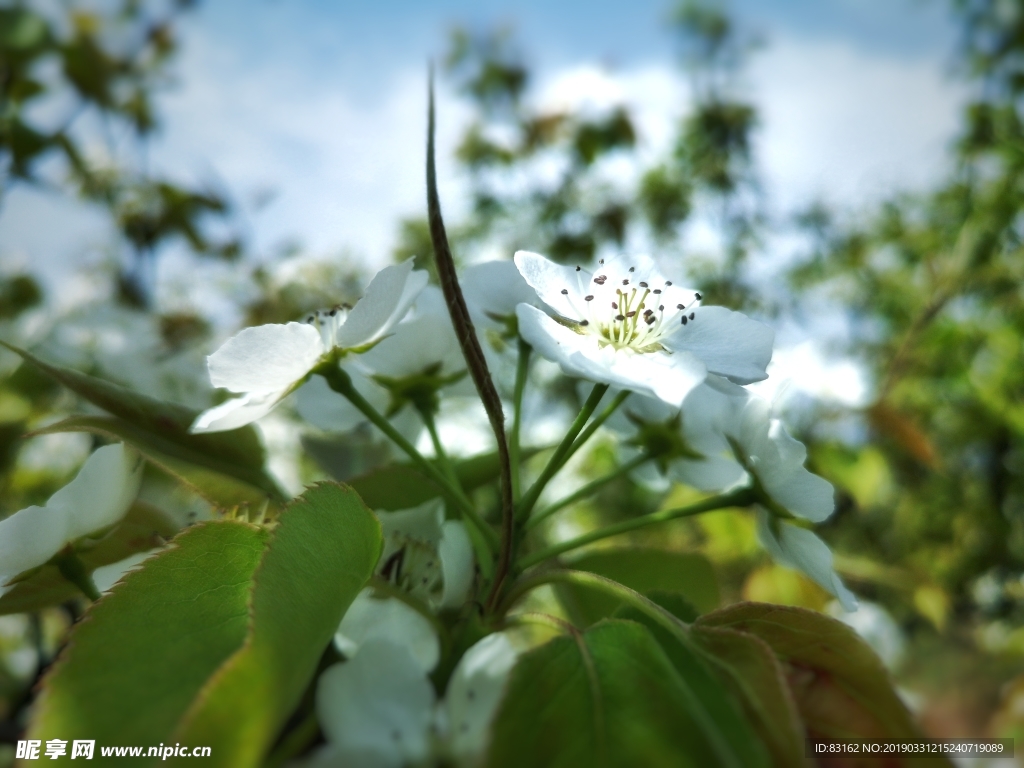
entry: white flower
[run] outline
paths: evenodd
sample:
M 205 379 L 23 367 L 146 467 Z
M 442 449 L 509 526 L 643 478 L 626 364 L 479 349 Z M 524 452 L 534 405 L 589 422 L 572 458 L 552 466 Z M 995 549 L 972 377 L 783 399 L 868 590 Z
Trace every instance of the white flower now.
M 507 680 L 517 656 L 506 636 L 500 633 L 487 636 L 466 651 L 453 672 L 443 701 L 437 702 L 432 685 L 423 670 L 405 648 L 386 639 L 364 646 L 352 660 L 331 667 L 320 676 L 317 691 L 317 713 L 328 743 L 312 762 L 317 765 L 359 766 L 363 768 L 398 768 L 411 764 L 423 764 L 433 759 L 448 759 L 461 766 L 478 765 L 489 741 L 491 723 L 504 693 Z
M 700 293 L 672 285 L 649 258 L 601 260 L 597 272 L 558 265 L 537 254 L 520 251 L 515 256 L 515 263 L 524 278 L 555 314 L 554 318 L 524 303 L 517 308 L 520 334 L 543 356 L 558 363 L 569 374 L 653 396 L 675 406 L 711 372 L 742 384 L 765 379 L 774 336 L 772 329 L 741 314 L 721 307 L 700 307 Z
M 143 462 L 136 451 L 120 443 L 99 448 L 91 454 L 77 475 L 70 483 L 53 495 L 45 505 L 28 507 L 0 521 L 0 594 L 10 581 L 21 574 L 44 564 L 67 546 L 87 537 L 102 533 L 125 515 L 136 497 L 141 482 Z
M 426 273 L 412 270 L 412 260 L 382 269 L 371 281 L 364 296 L 353 309 L 336 308 L 310 315 L 304 323 L 270 324 L 243 329 L 207 359 L 211 381 L 215 387 L 224 388 L 241 395 L 201 414 L 192 426 L 192 432 L 209 432 L 229 430 L 248 424 L 267 414 L 287 395 L 300 385 L 314 367 L 335 349 L 359 352 L 383 338 L 403 317 L 427 281 Z
M 428 673 L 434 669 L 440 657 L 440 646 L 436 633 L 429 620 L 409 605 L 394 597 L 380 599 L 373 596 L 373 588 L 365 588 L 355 599 L 343 618 L 335 635 L 335 646 L 348 658 L 354 657 L 364 645 L 386 640 L 403 646 L 410 654 L 424 672 Z
M 679 409 L 653 398 L 641 396 L 630 398 L 608 423 L 610 427 L 629 436 L 627 442 L 633 444 L 624 451 L 627 459 L 641 451 L 664 452 L 633 472 L 637 479 L 657 487 L 670 479 L 704 491 L 722 491 L 747 480 L 747 473 L 734 456 L 725 432 L 746 402 L 748 394 L 743 388 L 710 374 L 707 379 L 688 394 Z
M 810 530 L 786 522 L 762 508 L 758 510 L 758 536 L 763 546 L 772 558 L 783 565 L 799 570 L 837 598 L 845 611 L 856 611 L 858 606 L 856 597 L 842 582 L 834 570 L 832 554 L 827 545 Z
M 444 608 L 458 607 L 465 601 L 475 577 L 475 564 L 472 546 L 464 524 L 457 520 L 445 520 L 441 503 L 435 499 L 413 509 L 404 511 L 378 513 L 384 538 L 384 546 L 377 569 L 379 575 L 413 595 L 437 607 Z
M 741 411 L 734 427 L 730 430 L 739 459 L 754 473 L 756 486 L 761 496 L 762 508 L 758 510 L 758 533 L 760 541 L 772 558 L 784 565 L 798 569 L 837 598 L 845 610 L 852 611 L 857 609 L 857 598 L 845 587 L 833 568 L 833 557 L 826 544 L 811 531 L 786 521 L 786 516 L 790 515 L 814 522 L 825 521 L 834 511 L 834 492 L 830 483 L 804 468 L 807 454 L 805 445 L 790 436 L 779 420 L 770 418 L 770 404 L 762 398 L 751 396 Z
M 733 426 L 727 431 L 741 453 L 740 458 L 754 474 L 757 482 L 768 498 L 769 505 L 812 522 L 822 522 L 830 516 L 834 509 L 834 490 L 829 482 L 807 470 L 804 466 L 807 455 L 806 447 L 789 435 L 780 421 L 770 417 L 771 404 L 759 397 L 749 396 Z

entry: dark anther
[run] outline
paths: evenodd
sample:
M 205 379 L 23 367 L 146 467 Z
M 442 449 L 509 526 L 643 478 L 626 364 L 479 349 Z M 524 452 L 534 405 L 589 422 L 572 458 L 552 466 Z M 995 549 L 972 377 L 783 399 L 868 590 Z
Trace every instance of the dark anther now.
M 566 289 L 562 289 L 561 292 L 562 295 L 568 295 L 568 290 Z
M 630 318 L 634 317 L 636 315 L 636 311 L 635 310 L 633 311 L 628 312 L 626 316 Z
M 329 315 L 332 317 L 336 316 L 338 310 L 335 308 L 330 310 Z
M 698 292 L 694 294 L 697 300 L 701 300 L 702 299 L 702 295 Z
M 582 326 L 587 326 L 589 325 L 589 321 L 585 319 L 580 322 L 581 327 Z
M 613 309 L 618 309 L 618 306 L 616 302 L 612 302 L 611 305 Z
M 677 304 L 677 309 L 682 310 L 685 308 L 683 304 Z
M 599 260 L 599 264 L 603 265 L 605 262 L 605 260 L 603 258 Z
M 664 311 L 665 308 L 664 305 L 660 305 L 659 307 L 659 311 Z
M 616 322 L 617 321 L 622 321 L 626 318 L 622 315 L 620 314 L 615 317 Z
M 594 296 L 592 295 L 588 295 L 585 297 L 585 301 L 592 301 L 594 298 Z
M 622 284 L 625 286 L 629 284 L 629 280 L 627 279 L 623 279 Z
M 599 275 L 598 277 L 594 278 L 594 282 L 600 285 L 604 285 L 607 279 L 608 278 L 604 275 Z
M 641 281 L 639 284 L 640 287 L 644 288 L 648 288 L 648 283 Z
M 667 286 L 671 286 L 672 284 L 672 282 L 670 281 L 666 281 L 665 285 Z
M 686 325 L 688 321 L 686 316 L 683 316 L 681 319 L 681 324 L 685 326 Z
M 648 325 L 652 325 L 656 320 L 656 318 L 652 315 L 648 315 L 645 319 L 646 324 Z
M 635 271 L 635 267 L 631 266 L 628 271 L 632 273 L 633 272 Z
M 308 323 L 312 323 L 314 320 L 315 319 L 313 315 L 312 315 L 308 317 L 306 322 Z
M 661 294 L 663 290 L 659 289 L 654 289 L 653 292 L 655 294 Z
M 576 273 L 577 272 L 581 271 L 581 268 L 578 264 L 575 268 Z
M 695 313 L 691 312 L 689 316 L 690 321 L 695 319 Z

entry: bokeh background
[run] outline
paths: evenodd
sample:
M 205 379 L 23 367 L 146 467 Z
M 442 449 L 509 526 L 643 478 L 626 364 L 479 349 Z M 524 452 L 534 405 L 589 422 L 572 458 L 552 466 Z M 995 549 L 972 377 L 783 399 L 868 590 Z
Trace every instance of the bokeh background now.
M 213 403 L 202 358 L 240 325 L 290 320 L 311 309 L 353 299 L 374 269 L 413 255 L 430 269 L 423 177 L 427 65 L 433 60 L 438 76 L 440 189 L 457 258 L 467 264 L 530 249 L 573 264 L 618 251 L 651 253 L 716 303 L 741 308 L 778 329 L 776 355 L 761 391 L 810 449 L 809 465 L 837 486 L 837 512 L 820 531 L 836 552 L 836 567 L 866 605 L 847 619 L 875 645 L 928 732 L 936 736 L 1024 736 L 1024 130 L 1024 3 L 1019 0 L 774 0 L 770 2 L 433 2 L 62 2 L 0 2 L 0 338 L 52 359 L 197 408 Z M 44 500 L 72 475 L 92 446 L 87 435 L 24 436 L 80 405 L 6 352 L 0 354 L 0 516 Z M 723 602 L 754 598 L 835 612 L 822 590 L 762 554 L 748 516 L 725 512 L 647 532 L 637 540 L 711 557 Z M 0 742 L 11 744 L 23 724 L 33 682 L 52 657 L 80 605 L 0 618 Z M 312 435 L 285 409 L 260 425 L 277 475 L 292 491 L 326 474 L 345 478 L 383 459 L 379 444 Z M 556 539 L 584 522 L 646 512 L 660 498 L 648 488 L 623 479 L 547 532 Z M 210 513 L 196 498 L 150 477 L 148 499 L 183 523 Z M 575 391 L 552 390 L 533 418 L 540 442 L 571 410 Z M 474 415 L 452 413 L 442 431 L 466 451 L 487 444 Z M 614 451 L 600 445 L 573 468 L 578 479 L 607 470 Z

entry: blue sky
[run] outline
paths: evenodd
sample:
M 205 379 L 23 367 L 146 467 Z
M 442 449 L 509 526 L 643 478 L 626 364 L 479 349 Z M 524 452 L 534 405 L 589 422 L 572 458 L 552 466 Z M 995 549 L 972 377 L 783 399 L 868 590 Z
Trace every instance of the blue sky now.
M 423 211 L 424 62 L 444 52 L 447 31 L 458 22 L 482 29 L 495 23 L 512 23 L 535 71 L 531 97 L 541 104 L 616 99 L 632 105 L 639 117 L 641 146 L 652 156 L 662 148 L 676 119 L 686 111 L 687 91 L 665 22 L 672 5 L 664 0 L 564 2 L 473 0 L 341 2 L 313 0 L 207 0 L 184 22 L 176 85 L 160 101 L 165 127 L 151 150 L 154 164 L 183 178 L 216 182 L 243 202 L 271 189 L 274 201 L 251 218 L 252 244 L 264 256 L 292 238 L 319 254 L 346 247 L 373 264 L 387 260 L 399 217 Z M 963 88 L 948 76 L 955 35 L 943 2 L 903 0 L 737 0 L 731 6 L 742 26 L 766 39 L 744 78 L 747 94 L 762 110 L 757 149 L 767 192 L 779 213 L 821 197 L 848 208 L 863 206 L 898 187 L 920 187 L 941 177 L 943 152 L 956 129 Z M 24 191 L 10 194 L 0 215 L 0 253 L 8 263 L 27 264 L 56 280 L 67 263 L 109 253 L 111 237 L 101 220 L 67 201 Z M 469 112 L 453 93 L 441 91 L 440 130 L 442 196 L 451 219 L 464 205 L 464 187 L 448 157 Z M 166 259 L 168 277 L 192 276 L 190 264 Z

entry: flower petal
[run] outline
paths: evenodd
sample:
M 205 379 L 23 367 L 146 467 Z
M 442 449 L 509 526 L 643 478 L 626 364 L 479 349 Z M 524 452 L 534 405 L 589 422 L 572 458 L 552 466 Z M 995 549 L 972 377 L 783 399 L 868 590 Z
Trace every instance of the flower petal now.
M 517 654 L 506 636 L 501 633 L 494 633 L 482 639 L 466 651 L 453 673 L 445 697 L 444 704 L 450 729 L 449 750 L 459 764 L 470 764 L 482 755 L 489 741 L 491 723 L 503 697 L 508 677 L 517 660 Z
M 446 375 L 456 373 L 467 368 L 448 315 L 441 316 L 429 314 L 398 325 L 392 335 L 361 356 L 361 363 L 373 373 L 392 378 L 400 378 L 420 374 L 430 367 L 440 364 L 440 373 Z
M 200 414 L 190 428 L 190 433 L 201 433 L 225 431 L 236 429 L 254 422 L 271 412 L 288 393 L 288 389 L 269 393 L 252 393 L 230 399 L 219 405 L 209 409 Z
M 474 551 L 463 521 L 449 520 L 442 523 L 442 535 L 438 548 L 438 552 L 441 562 L 443 582 L 443 593 L 439 607 L 444 608 L 455 608 L 461 606 L 467 598 L 475 576 Z
M 803 445 L 788 435 L 780 422 L 774 421 L 770 429 L 769 438 L 776 447 L 777 462 L 765 462 L 756 470 L 764 488 L 771 498 L 795 515 L 814 522 L 824 521 L 833 513 L 835 505 L 833 486 L 823 478 L 812 473 L 802 465 L 807 452 Z
M 409 259 L 402 263 L 386 267 L 378 272 L 370 282 L 363 297 L 349 313 L 347 319 L 337 332 L 337 343 L 339 347 L 350 348 L 366 345 L 380 338 L 402 319 L 420 292 L 427 285 L 428 275 L 423 271 L 413 271 L 414 259 Z
M 21 573 L 44 564 L 62 549 L 69 539 L 68 531 L 70 523 L 68 510 L 62 507 L 46 507 L 30 506 L 0 521 L 0 594 L 4 593 L 4 584 Z
M 439 640 L 430 622 L 413 608 L 396 598 L 375 599 L 372 589 L 364 589 L 355 599 L 344 616 L 335 635 L 335 643 L 339 650 L 349 657 L 355 656 L 365 644 L 385 639 L 404 647 L 425 673 L 432 671 L 440 658 Z
M 405 649 L 384 639 L 365 645 L 350 661 L 332 666 L 321 675 L 317 686 L 316 707 L 319 721 L 333 752 L 343 758 L 342 764 L 355 766 L 369 764 L 399 767 L 424 760 L 429 756 L 429 730 L 433 717 L 435 697 L 432 685 L 420 666 Z
M 518 303 L 538 304 L 537 292 L 525 281 L 515 263 L 508 261 L 492 261 L 471 266 L 465 270 L 461 283 L 470 310 L 476 315 L 514 316 Z
M 141 482 L 144 463 L 138 452 L 119 443 L 102 447 L 92 453 L 74 479 L 51 497 L 46 506 L 50 508 L 64 508 L 68 514 L 68 542 L 111 526 L 124 516 L 137 496 Z
M 810 530 L 777 520 L 777 534 L 772 529 L 772 515 L 762 508 L 758 513 L 757 531 L 761 543 L 773 559 L 780 563 L 801 571 L 838 599 L 846 611 L 857 610 L 857 598 L 843 583 L 833 568 L 833 556 L 827 545 Z
M 310 324 L 291 322 L 287 324 L 270 324 L 246 328 L 226 341 L 218 350 L 207 358 L 212 385 L 239 393 L 268 393 L 286 390 L 308 373 L 326 351 L 319 331 Z
M 565 372 L 594 382 L 605 383 L 656 397 L 674 406 L 678 407 L 689 392 L 702 382 L 706 375 L 706 369 L 700 360 L 686 352 L 666 353 L 661 352 L 643 353 L 615 349 L 610 346 L 601 347 L 593 336 L 579 334 L 561 325 L 536 308 L 523 304 L 517 308 L 520 333 L 542 356 L 559 364 Z
M 721 375 L 741 384 L 764 380 L 767 376 L 766 368 L 771 359 L 775 332 L 768 326 L 752 319 L 741 313 L 717 306 L 704 306 L 695 310 L 695 320 L 677 329 L 664 343 L 675 351 L 689 351 L 704 362 L 710 372 Z
M 590 273 L 581 271 L 578 278 L 575 267 L 560 265 L 538 254 L 526 251 L 518 251 L 514 256 L 514 262 L 519 272 L 540 299 L 558 313 L 566 317 L 578 318 L 576 308 L 584 296 L 579 286 L 589 285 Z

